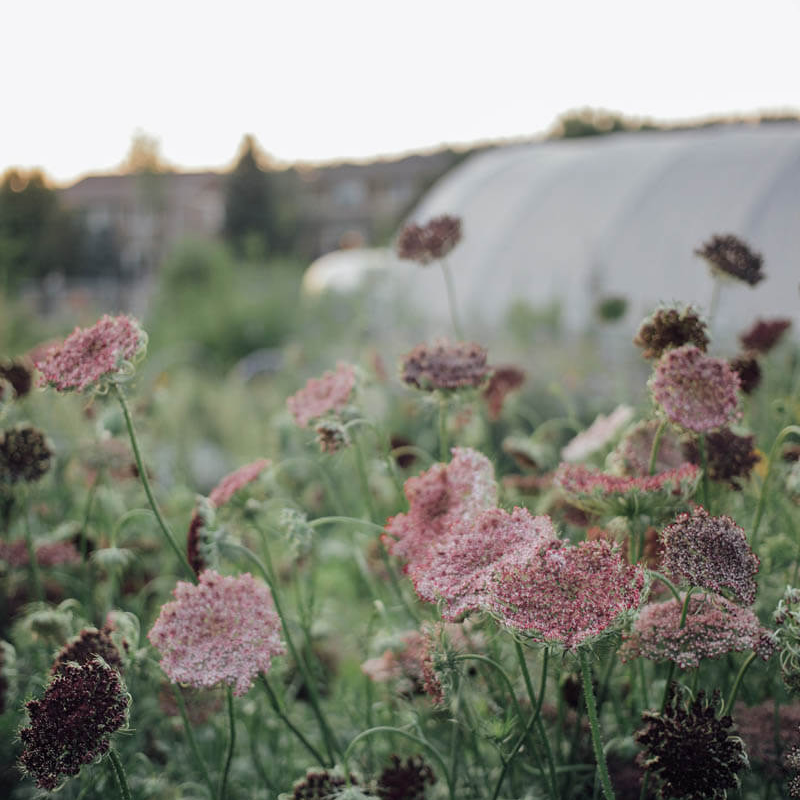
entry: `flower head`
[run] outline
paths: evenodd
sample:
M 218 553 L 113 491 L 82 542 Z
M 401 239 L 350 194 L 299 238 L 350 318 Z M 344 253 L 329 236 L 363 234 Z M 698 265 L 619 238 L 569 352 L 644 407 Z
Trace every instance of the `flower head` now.
M 488 408 L 488 415 L 491 420 L 496 420 L 500 417 L 506 396 L 512 391 L 523 385 L 525 378 L 525 373 L 519 368 L 512 366 L 501 366 L 493 369 L 487 385 L 483 390 L 483 395 L 487 402 Z
M 105 314 L 94 326 L 86 329 L 76 328 L 63 343 L 50 349 L 44 357 L 35 364 L 41 374 L 40 385 L 50 385 L 62 392 L 74 390 L 80 392 L 92 387 L 100 388 L 108 381 L 121 377 L 131 370 L 130 364 L 143 354 L 147 343 L 147 337 L 136 320 L 128 316 L 111 317 Z
M 110 635 L 111 629 L 107 627 L 100 629 L 90 627 L 83 630 L 59 652 L 55 659 L 51 669 L 52 674 L 62 674 L 67 664 L 72 663 L 85 664 L 99 656 L 112 668 L 122 671 L 122 658 Z
M 708 476 L 713 481 L 727 483 L 733 490 L 742 490 L 739 481 L 748 479 L 754 467 L 760 461 L 756 451 L 754 435 L 740 436 L 734 433 L 728 428 L 723 428 L 718 431 L 706 434 L 706 448 Z M 699 465 L 701 461 L 699 447 L 692 439 L 684 444 L 684 452 L 689 461 Z
M 471 519 L 495 504 L 497 491 L 492 464 L 483 454 L 468 448 L 454 448 L 450 464 L 435 464 L 428 470 L 406 481 L 404 487 L 410 510 L 388 519 L 382 539 L 390 553 L 408 562 L 407 570 L 411 570 L 416 563 L 425 561 L 432 549 L 444 536 L 455 522 Z
M 640 604 L 645 583 L 644 571 L 639 567 L 627 564 L 607 540 L 585 541 L 574 547 L 562 540 L 555 540 L 543 545 L 534 556 L 520 559 L 510 558 L 501 562 L 487 586 L 489 608 L 506 626 L 524 633 L 537 641 L 557 644 L 569 649 L 576 648 L 602 634 Z
M 762 271 L 763 257 L 759 254 L 752 251 L 746 243 L 733 234 L 714 236 L 700 248 L 694 250 L 695 254 L 705 259 L 713 273 L 734 278 L 744 282 L 752 287 L 765 278 Z
M 757 320 L 749 330 L 740 335 L 739 339 L 746 350 L 766 353 L 776 346 L 786 331 L 790 328 L 792 323 L 791 319 L 780 318 L 769 320 Z
M 683 465 L 651 476 L 631 477 L 615 476 L 578 464 L 562 464 L 555 475 L 554 484 L 559 487 L 570 503 L 589 513 L 602 514 L 613 516 L 630 516 L 634 514 L 660 514 L 685 504 L 695 492 L 700 474 L 698 467 L 688 462 Z
M 739 604 L 750 605 L 755 601 L 757 588 L 755 577 L 760 565 L 759 559 L 749 546 L 745 531 L 728 516 L 711 517 L 705 509 L 697 505 L 691 513 L 680 513 L 673 522 L 661 532 L 661 541 L 663 548 L 663 570 L 676 580 L 685 584 L 717 592 L 728 589 Z
M 390 755 L 391 764 L 382 771 L 377 781 L 377 795 L 380 800 L 426 800 L 426 785 L 432 785 L 436 783 L 436 779 L 432 769 L 425 761 L 421 755 L 409 756 L 404 762 L 398 755 Z
M 653 443 L 657 432 L 660 427 L 660 420 L 652 419 L 637 423 L 625 433 L 621 441 L 609 456 L 608 462 L 614 471 L 627 476 L 642 477 L 648 476 Z M 662 432 L 655 464 L 655 473 L 662 473 L 679 467 L 686 463 L 678 436 L 670 429 L 666 427 Z
M 549 516 L 534 517 L 525 509 L 515 508 L 511 514 L 498 507 L 483 512 L 476 517 L 454 524 L 449 533 L 432 547 L 426 560 L 413 564 L 409 571 L 417 593 L 425 601 L 442 603 L 442 617 L 449 621 L 457 621 L 464 613 L 486 606 L 486 584 L 501 564 L 509 560 L 523 560 L 527 553 L 531 558 L 544 545 L 555 540 L 557 536 Z
M 465 388 L 477 388 L 482 385 L 489 374 L 486 350 L 478 344 L 467 342 L 452 343 L 446 340 L 441 340 L 431 345 L 420 344 L 402 358 L 402 379 L 406 384 L 425 391 L 444 390 L 455 390 Z
M 293 786 L 292 800 L 327 800 L 340 796 L 349 783 L 344 776 L 324 769 L 309 770 L 304 778 L 296 782 Z M 354 787 L 358 785 L 357 777 L 351 774 L 350 782 Z
M 0 361 L 0 380 L 4 380 L 11 384 L 16 398 L 20 398 L 25 396 L 29 393 L 32 386 L 33 380 L 32 366 L 26 357 L 14 359 L 7 359 Z
M 214 507 L 219 508 L 227 504 L 233 495 L 242 488 L 255 480 L 271 463 L 268 459 L 260 459 L 241 467 L 224 477 L 210 493 L 209 498 Z
M 234 686 L 234 694 L 241 695 L 247 692 L 258 672 L 269 670 L 272 657 L 285 652 L 279 636 L 280 620 L 272 608 L 272 599 L 268 588 L 247 573 L 237 576 L 222 576 L 210 569 L 201 574 L 197 585 L 179 581 L 173 593 L 176 599 L 164 605 L 148 637 L 162 655 L 161 666 L 171 681 L 206 689 L 221 683 Z
M 426 224 L 421 226 L 415 223 L 409 223 L 401 231 L 396 244 L 396 251 L 399 258 L 406 260 L 412 260 L 424 265 L 443 258 L 460 242 L 462 235 L 462 227 L 460 218 L 448 215 L 443 215 L 430 219 Z
M 743 353 L 730 360 L 729 365 L 739 378 L 741 391 L 746 395 L 750 395 L 757 388 L 760 383 L 762 375 L 760 366 L 757 358 L 750 353 Z
M 83 664 L 67 663 L 52 679 L 42 699 L 29 701 L 26 705 L 31 725 L 21 730 L 19 735 L 23 745 L 23 751 L 20 762 L 24 770 L 34 778 L 38 787 L 49 790 L 55 790 L 66 778 L 77 774 L 82 765 L 90 763 L 109 750 L 109 736 L 125 725 L 129 701 L 117 671 L 98 658 Z
M 0 435 L 0 483 L 16 483 L 20 481 L 31 483 L 40 480 L 50 469 L 53 453 L 50 445 L 44 433 L 38 429 L 28 424 L 23 424 L 3 431 Z
M 679 602 L 674 598 L 663 602 L 647 604 L 641 611 L 619 654 L 624 662 L 641 656 L 654 661 L 673 661 L 682 669 L 698 667 L 703 658 L 715 659 L 732 652 L 756 650 L 763 656 L 769 656 L 771 650 L 763 645 L 766 632 L 751 609 L 741 607 L 718 595 L 710 596 L 691 596 L 684 626 L 680 627 L 684 598 Z
M 348 364 L 339 362 L 335 371 L 326 371 L 321 378 L 310 378 L 303 388 L 287 399 L 287 406 L 299 427 L 306 428 L 312 420 L 320 418 L 329 413 L 341 411 L 346 405 L 355 386 L 356 381 L 354 368 Z
M 649 383 L 654 400 L 660 405 L 671 422 L 696 433 L 703 433 L 727 424 L 735 415 L 738 404 L 737 392 L 740 385 L 738 377 L 725 360 L 707 357 L 700 349 L 692 345 L 686 345 L 663 354 Z
M 643 713 L 644 727 L 635 734 L 634 739 L 644 748 L 639 758 L 643 767 L 650 770 L 659 783 L 659 798 L 678 797 L 688 800 L 724 800 L 728 790 L 739 786 L 738 773 L 749 765 L 742 740 L 732 733 L 732 721 L 730 716 L 717 718 L 715 706 L 719 704 L 719 692 L 715 691 L 710 704 L 701 690 L 692 702 L 682 703 L 673 685 L 668 701 L 662 713 L 647 711 Z
M 668 350 L 691 343 L 704 352 L 708 348 L 708 338 L 706 325 L 690 305 L 689 306 L 681 310 L 674 308 L 665 308 L 659 309 L 643 322 L 634 340 L 634 344 L 643 348 L 642 357 L 649 359 L 659 358 Z
M 630 421 L 634 413 L 632 407 L 625 405 L 620 405 L 608 415 L 599 414 L 588 428 L 576 435 L 561 451 L 561 458 L 567 462 L 573 462 L 582 461 L 593 453 L 609 444 Z

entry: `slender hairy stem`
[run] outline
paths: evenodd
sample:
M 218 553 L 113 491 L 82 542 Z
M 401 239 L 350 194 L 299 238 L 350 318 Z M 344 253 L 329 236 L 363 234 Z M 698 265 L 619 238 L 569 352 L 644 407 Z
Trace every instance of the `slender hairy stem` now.
M 457 339 L 463 340 L 464 336 L 458 318 L 454 284 L 449 267 L 442 258 L 439 262 L 444 277 L 449 308 L 451 319 Z
M 656 431 L 653 441 L 649 461 L 648 474 L 652 475 L 654 474 L 661 442 L 667 423 L 666 418 L 661 420 L 660 424 Z
M 122 800 L 132 800 L 130 789 L 127 780 L 124 768 L 118 754 L 113 746 L 108 750 L 109 760 Z
M 710 492 L 708 470 L 706 439 L 705 434 L 701 433 L 698 438 L 698 446 L 701 464 L 702 474 L 703 505 L 706 511 L 710 513 Z
M 185 550 L 179 547 L 173 533 L 162 515 L 153 495 L 142 458 L 130 411 L 125 396 L 119 384 L 111 383 L 122 408 L 138 471 L 150 506 L 168 543 L 177 556 L 184 570 L 193 582 L 197 583 L 197 577 L 188 560 Z
M 391 733 L 400 735 L 424 747 L 441 769 L 446 781 L 450 800 L 455 800 L 453 777 L 448 772 L 445 760 L 436 748 L 430 742 L 407 731 L 399 728 L 388 726 L 378 726 L 363 731 L 353 738 L 343 754 L 343 763 L 345 775 L 349 777 L 349 759 L 355 745 L 362 739 L 381 733 Z
M 728 698 L 723 709 L 722 716 L 730 714 L 733 708 L 743 676 L 757 656 L 757 652 L 752 652 L 743 663 L 735 679 Z
M 593 744 L 600 780 L 606 800 L 614 800 L 615 796 L 611 784 L 603 746 L 592 683 L 591 668 L 588 655 L 583 647 L 579 651 L 579 657 L 583 679 L 584 696 L 590 723 Z
M 193 755 L 202 774 L 203 779 L 209 788 L 211 799 L 215 796 L 216 792 L 205 761 L 200 752 L 192 726 L 189 720 L 183 695 L 181 688 L 177 684 L 172 684 L 173 693 L 175 697 L 182 720 L 183 724 Z
M 217 796 L 218 800 L 224 800 L 226 796 L 227 782 L 235 744 L 235 720 L 232 688 L 226 685 L 226 701 L 228 714 L 229 728 L 229 733 L 228 744 L 224 759 Z

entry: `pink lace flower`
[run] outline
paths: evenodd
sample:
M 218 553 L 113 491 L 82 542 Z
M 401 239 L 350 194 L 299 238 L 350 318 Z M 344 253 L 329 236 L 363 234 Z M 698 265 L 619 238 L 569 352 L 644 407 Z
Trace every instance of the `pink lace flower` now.
M 654 400 L 661 406 L 669 420 L 683 428 L 699 434 L 728 424 L 735 416 L 738 405 L 739 378 L 726 361 L 706 356 L 700 349 L 691 344 L 667 352 L 661 357 L 649 382 Z
M 660 540 L 663 547 L 663 570 L 681 583 L 717 592 L 728 589 L 739 603 L 750 605 L 755 601 L 757 586 L 755 577 L 760 565 L 759 559 L 749 546 L 745 531 L 728 516 L 711 517 L 705 509 L 697 505 L 692 512 L 679 514 L 674 522 L 661 532 Z
M 428 470 L 406 481 L 404 488 L 410 510 L 388 519 L 382 540 L 390 553 L 408 562 L 406 571 L 411 571 L 416 563 L 424 561 L 435 544 L 441 540 L 455 522 L 470 520 L 495 504 L 497 491 L 491 462 L 483 454 L 468 448 L 454 448 L 450 464 L 435 464 Z
M 543 545 L 558 538 L 550 518 L 545 516 L 533 517 L 526 509 L 515 508 L 511 514 L 497 507 L 483 512 L 475 518 L 456 523 L 446 537 L 432 546 L 429 557 L 408 569 L 418 595 L 427 602 L 442 602 L 442 618 L 448 621 L 456 621 L 467 612 L 483 607 L 486 602 L 486 584 L 499 565 L 532 557 Z
M 241 467 L 223 478 L 209 494 L 209 499 L 215 507 L 219 508 L 227 503 L 236 492 L 256 479 L 271 463 L 269 459 L 261 459 Z
M 738 606 L 719 595 L 695 596 L 690 599 L 689 608 L 684 627 L 679 628 L 684 598 L 679 602 L 674 598 L 664 602 L 647 604 L 641 611 L 620 652 L 623 662 L 641 657 L 656 661 L 673 661 L 682 669 L 698 667 L 703 658 L 718 658 L 728 653 L 755 650 L 763 651 L 762 640 L 766 632 L 751 609 Z
M 603 414 L 599 414 L 590 426 L 576 435 L 561 451 L 561 458 L 567 462 L 575 462 L 582 461 L 593 453 L 609 444 L 630 421 L 634 413 L 632 407 L 625 405 L 620 405 L 607 416 Z
M 164 605 L 148 637 L 162 655 L 161 666 L 171 681 L 199 688 L 209 688 L 221 683 L 235 686 L 233 694 L 242 695 L 248 691 L 258 673 L 269 670 L 272 657 L 285 653 L 279 634 L 281 625 L 278 615 L 273 611 L 270 590 L 247 573 L 237 576 L 222 576 L 210 569 L 200 574 L 198 585 L 179 581 L 173 593 L 176 599 Z
M 64 342 L 48 350 L 45 356 L 36 362 L 37 369 L 41 372 L 40 385 L 50 385 L 59 391 L 84 391 L 89 388 L 101 385 L 105 381 L 122 375 L 126 364 L 132 362 L 146 347 L 147 337 L 136 320 L 128 316 L 111 317 L 105 314 L 94 326 L 86 329 L 76 328 Z
M 329 371 L 325 372 L 321 378 L 308 380 L 305 387 L 287 399 L 287 407 L 294 417 L 297 424 L 301 427 L 308 427 L 311 420 L 319 418 L 332 411 L 340 411 L 346 404 L 355 385 L 355 372 L 353 366 L 339 361 L 335 372 Z
M 570 503 L 587 512 L 617 516 L 628 516 L 632 513 L 652 513 L 657 510 L 661 512 L 684 504 L 696 489 L 700 471 L 696 465 L 685 463 L 680 467 L 650 476 L 632 477 L 615 476 L 581 465 L 562 464 L 556 472 L 554 484 L 560 488 Z
M 569 649 L 575 648 L 600 635 L 617 622 L 619 617 L 637 608 L 641 600 L 646 577 L 641 567 L 627 564 L 616 549 L 607 540 L 585 541 L 574 547 L 563 540 L 556 540 L 545 545 L 531 558 L 510 559 L 502 562 L 488 583 L 489 609 L 507 626 L 524 633 L 536 641 L 554 643 Z

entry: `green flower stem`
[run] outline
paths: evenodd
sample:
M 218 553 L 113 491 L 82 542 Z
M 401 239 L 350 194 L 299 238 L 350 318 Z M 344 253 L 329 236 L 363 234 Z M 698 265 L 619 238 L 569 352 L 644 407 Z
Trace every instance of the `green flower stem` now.
M 464 340 L 464 335 L 459 322 L 456 303 L 454 283 L 452 277 L 449 267 L 443 258 L 439 262 L 444 277 L 449 308 L 451 319 L 457 340 Z
M 349 780 L 349 760 L 354 746 L 362 739 L 381 733 L 390 733 L 400 735 L 424 747 L 440 768 L 447 784 L 450 800 L 457 800 L 454 791 L 453 779 L 448 770 L 444 759 L 437 749 L 428 741 L 405 730 L 390 726 L 378 726 L 361 732 L 353 738 L 343 754 L 343 764 L 345 775 Z
M 272 465 L 267 474 L 274 475 L 282 469 L 284 469 L 294 463 L 300 463 L 311 467 L 318 475 L 325 488 L 326 493 L 333 507 L 340 513 L 344 513 L 344 509 L 340 498 L 340 493 L 336 491 L 330 476 L 322 466 L 314 459 L 303 456 L 294 456 Z
M 733 708 L 743 676 L 757 656 L 757 654 L 754 650 L 743 663 L 735 679 L 727 701 L 723 707 L 722 716 L 730 714 Z
M 130 789 L 127 780 L 124 768 L 118 754 L 113 746 L 108 750 L 109 760 L 122 800 L 132 800 Z
M 649 570 L 651 576 L 657 579 L 666 585 L 669 589 L 677 601 L 681 602 L 680 594 L 677 589 L 672 582 L 661 573 L 657 571 L 653 570 Z
M 705 434 L 701 433 L 698 438 L 698 446 L 701 464 L 702 474 L 703 505 L 706 511 L 710 513 L 710 492 L 708 470 L 706 439 Z
M 34 594 L 38 600 L 45 600 L 45 595 L 42 580 L 34 545 L 32 533 L 30 525 L 30 519 L 27 509 L 24 513 L 24 533 Z
M 439 406 L 438 411 L 438 429 L 439 437 L 440 459 L 441 463 L 446 463 L 448 460 L 447 413 L 447 398 L 444 393 L 439 392 L 438 402 Z
M 326 516 L 324 517 L 319 517 L 309 522 L 309 527 L 314 528 L 327 524 L 343 523 L 352 524 L 358 524 L 380 532 L 384 532 L 384 527 L 374 522 L 359 518 L 346 516 Z
M 364 499 L 365 509 L 370 520 L 374 522 L 377 518 L 377 516 L 372 494 L 368 481 L 368 477 L 363 447 L 359 437 L 355 437 L 354 446 L 356 467 L 362 492 Z
M 188 560 L 185 550 L 179 547 L 174 535 L 162 515 L 153 495 L 142 458 L 130 411 L 124 394 L 118 383 L 111 383 L 121 405 L 139 474 L 150 506 L 168 543 L 178 557 L 184 571 L 193 583 L 197 583 L 197 577 Z
M 293 640 L 288 622 L 283 609 L 280 594 L 277 590 L 277 583 L 274 579 L 271 563 L 267 566 L 248 548 L 234 542 L 225 542 L 225 548 L 243 554 L 254 563 L 270 588 L 275 609 L 281 621 L 284 634 L 290 653 L 302 675 L 308 688 L 311 707 L 317 719 L 325 744 L 329 759 L 329 763 L 322 766 L 332 766 L 336 761 L 334 750 L 341 755 L 341 749 L 332 734 L 326 719 L 322 711 L 315 681 L 305 661 L 300 655 Z
M 203 778 L 209 789 L 211 799 L 215 796 L 216 792 L 205 762 L 199 749 L 187 711 L 181 688 L 177 684 L 172 684 L 172 688 L 191 750 L 199 768 Z
M 540 715 L 536 713 L 536 719 L 535 724 L 544 748 L 548 766 L 549 776 L 549 784 L 553 798 L 558 799 L 558 785 L 556 779 L 555 768 L 552 751 L 550 747 L 548 738 L 541 721 Z M 537 708 L 538 702 L 534 692 L 524 653 L 520 642 L 514 637 L 515 650 L 532 708 Z
M 232 689 L 230 685 L 226 685 L 226 702 L 228 714 L 229 728 L 229 733 L 228 744 L 225 755 L 219 784 L 219 788 L 217 796 L 218 800 L 225 800 L 227 787 L 227 782 L 235 744 L 236 737 L 234 707 Z
M 662 438 L 666 428 L 667 423 L 667 419 L 662 419 L 656 432 L 653 440 L 649 462 L 648 472 L 649 476 L 655 474 L 655 468 Z
M 781 430 L 777 436 L 768 455 L 767 466 L 756 510 L 751 526 L 751 537 L 750 544 L 751 548 L 755 548 L 756 539 L 763 514 L 766 500 L 767 488 L 776 454 L 780 446 L 789 435 L 793 435 L 800 436 L 800 426 L 796 425 L 789 425 Z
M 593 744 L 600 780 L 606 800 L 614 800 L 615 796 L 611 783 L 603 747 L 592 682 L 591 671 L 588 654 L 584 648 L 579 648 L 579 657 L 583 679 L 584 696 L 590 723 Z

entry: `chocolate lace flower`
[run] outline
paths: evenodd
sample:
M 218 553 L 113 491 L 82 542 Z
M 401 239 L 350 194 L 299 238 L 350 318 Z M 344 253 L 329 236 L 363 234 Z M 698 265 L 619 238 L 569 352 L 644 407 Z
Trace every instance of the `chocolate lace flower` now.
M 82 765 L 90 763 L 108 751 L 110 735 L 125 725 L 129 701 L 117 671 L 99 659 L 82 664 L 67 663 L 51 681 L 41 700 L 32 700 L 26 703 L 31 725 L 18 732 L 24 749 L 19 763 L 41 789 L 54 790 L 67 778 L 78 773 Z
M 7 359 L 0 361 L 0 380 L 4 380 L 11 384 L 16 398 L 21 398 L 29 394 L 32 386 L 33 380 L 32 366 L 25 357 L 14 359 Z
M 681 797 L 685 800 L 724 800 L 728 790 L 738 787 L 740 782 L 737 773 L 747 768 L 748 762 L 742 740 L 732 732 L 732 720 L 730 715 L 717 719 L 716 708 L 720 701 L 719 690 L 715 691 L 709 704 L 706 700 L 705 692 L 700 691 L 693 702 L 682 702 L 673 685 L 663 714 L 648 710 L 642 714 L 645 726 L 633 736 L 643 748 L 639 761 L 658 781 L 659 798 Z
M 644 571 L 640 567 L 627 564 L 608 541 L 585 541 L 576 546 L 557 540 L 543 546 L 533 558 L 509 559 L 500 564 L 487 584 L 488 608 L 503 624 L 526 635 L 536 641 L 557 644 L 568 649 L 575 648 L 600 635 L 619 622 L 624 615 L 638 607 L 645 583 Z
M 263 584 L 258 582 L 248 573 L 223 577 L 211 569 L 201 574 L 197 585 L 179 581 L 173 593 L 176 599 L 164 605 L 147 638 L 162 654 L 161 665 L 170 680 L 199 688 L 208 688 L 223 683 L 234 686 L 234 694 L 243 695 L 249 690 L 257 673 L 269 670 L 272 658 L 285 652 L 279 636 L 280 620 L 273 610 L 270 590 Z
M 444 258 L 460 241 L 462 236 L 462 228 L 460 218 L 448 215 L 443 215 L 430 219 L 426 224 L 421 226 L 415 223 L 409 223 L 401 231 L 396 244 L 396 251 L 399 258 L 406 260 L 412 260 L 422 265 Z
M 339 796 L 344 790 L 347 785 L 347 780 L 341 775 L 325 770 L 309 770 L 304 778 L 296 782 L 293 787 L 292 800 L 328 800 Z M 350 783 L 357 786 L 358 782 L 355 776 L 350 774 Z
M 561 451 L 561 459 L 566 462 L 575 462 L 582 461 L 593 453 L 609 444 L 632 419 L 634 412 L 630 406 L 620 405 L 607 416 L 603 414 L 599 414 L 590 426 L 576 435 Z
M 489 419 L 496 421 L 500 417 L 506 396 L 512 391 L 523 385 L 525 378 L 525 373 L 519 368 L 512 366 L 494 367 L 488 383 L 482 393 L 487 403 Z
M 610 516 L 630 516 L 636 514 L 658 515 L 684 505 L 696 490 L 700 474 L 697 465 L 685 463 L 681 466 L 658 474 L 635 477 L 614 476 L 579 464 L 562 464 L 556 472 L 554 483 L 561 490 L 568 501 L 585 512 Z
M 759 254 L 752 251 L 746 243 L 733 234 L 714 236 L 700 248 L 694 250 L 695 254 L 705 259 L 713 273 L 734 278 L 742 281 L 753 287 L 765 277 L 762 271 L 763 257 Z
M 310 378 L 304 388 L 287 398 L 287 407 L 294 417 L 297 425 L 303 428 L 307 427 L 312 420 L 320 418 L 329 413 L 341 411 L 347 404 L 356 382 L 355 372 L 353 366 L 339 361 L 335 371 L 326 371 L 321 378 Z
M 448 535 L 434 545 L 426 559 L 413 565 L 409 572 L 419 597 L 425 601 L 442 603 L 442 618 L 448 621 L 456 621 L 468 611 L 478 609 L 486 604 L 486 584 L 500 565 L 510 560 L 517 561 L 534 556 L 542 546 L 556 540 L 557 536 L 549 516 L 534 517 L 525 509 L 515 508 L 511 514 L 495 507 L 454 525 Z
M 770 320 L 757 320 L 751 328 L 738 337 L 746 350 L 755 351 L 763 354 L 768 352 L 777 345 L 785 332 L 790 328 L 792 323 L 790 319 L 779 318 Z
M 478 388 L 483 384 L 489 373 L 486 350 L 478 344 L 467 342 L 452 343 L 446 340 L 441 340 L 431 345 L 420 344 L 402 358 L 402 379 L 406 384 L 425 391 L 444 390 L 456 390 L 466 388 Z
M 736 374 L 724 360 L 709 357 L 692 344 L 666 352 L 661 358 L 649 383 L 654 400 L 659 404 L 670 421 L 694 433 L 703 433 L 727 424 L 737 412 L 739 380 Z
M 740 436 L 734 433 L 728 428 L 706 434 L 706 449 L 708 477 L 715 482 L 727 483 L 729 487 L 735 490 L 741 490 L 742 486 L 739 481 L 748 479 L 754 467 L 760 459 L 756 451 L 754 435 Z M 690 440 L 684 443 L 684 452 L 688 461 L 699 465 L 701 461 L 699 449 L 695 441 Z
M 653 443 L 661 421 L 653 419 L 639 422 L 627 431 L 615 449 L 609 456 L 607 462 L 614 472 L 624 475 L 636 477 L 645 477 L 649 475 L 649 466 Z M 662 431 L 655 466 L 655 474 L 678 468 L 686 462 L 679 439 L 669 427 Z
M 436 779 L 432 769 L 425 761 L 421 755 L 411 756 L 404 760 L 394 754 L 390 756 L 391 764 L 382 771 L 377 781 L 377 796 L 382 800 L 426 800 L 426 785 L 435 785 Z
M 730 360 L 729 365 L 739 378 L 741 391 L 746 395 L 750 395 L 757 388 L 761 381 L 762 372 L 758 361 L 751 353 L 744 353 Z
M 684 597 L 680 603 L 675 599 L 644 606 L 620 650 L 621 660 L 628 661 L 640 657 L 655 661 L 673 661 L 682 669 L 697 668 L 704 658 L 715 659 L 732 652 L 755 650 L 763 657 L 769 657 L 771 649 L 765 646 L 764 638 L 767 632 L 751 609 L 741 607 L 719 595 L 691 596 L 684 627 L 680 627 Z
M 745 531 L 728 516 L 711 517 L 705 509 L 697 505 L 692 512 L 679 514 L 673 523 L 661 532 L 661 542 L 663 546 L 663 570 L 674 579 L 686 585 L 699 587 L 715 592 L 730 591 L 736 601 L 744 605 L 750 605 L 755 601 L 757 586 L 755 579 L 760 563 L 759 559 L 749 546 Z
M 707 350 L 708 340 L 706 325 L 692 307 L 688 306 L 682 310 L 675 308 L 665 308 L 656 310 L 651 316 L 643 322 L 632 343 L 643 348 L 642 356 L 647 359 L 658 359 L 667 351 L 690 343 L 703 351 Z
M 495 505 L 497 492 L 492 464 L 483 454 L 468 448 L 454 448 L 450 464 L 435 464 L 428 470 L 405 481 L 404 488 L 410 511 L 388 518 L 382 539 L 389 552 L 407 562 L 406 571 L 413 570 L 416 564 L 424 562 L 435 545 L 444 537 L 453 523 L 477 517 L 480 512 Z
M 106 382 L 130 373 L 132 362 L 143 355 L 148 339 L 136 320 L 127 316 L 112 317 L 105 315 L 93 326 L 86 329 L 77 328 L 62 344 L 50 349 L 44 357 L 35 364 L 41 374 L 40 385 L 50 385 L 60 392 L 75 391 L 82 392 L 91 387 L 102 388 Z
M 99 629 L 92 627 L 84 629 L 57 654 L 51 669 L 51 675 L 63 674 L 67 664 L 72 663 L 85 664 L 98 656 L 102 658 L 109 666 L 121 672 L 122 668 L 122 658 L 110 635 L 110 628 Z
M 38 429 L 28 424 L 23 424 L 3 431 L 0 435 L 0 482 L 15 484 L 20 481 L 31 483 L 40 480 L 50 469 L 53 453 L 50 445 L 44 433 Z

